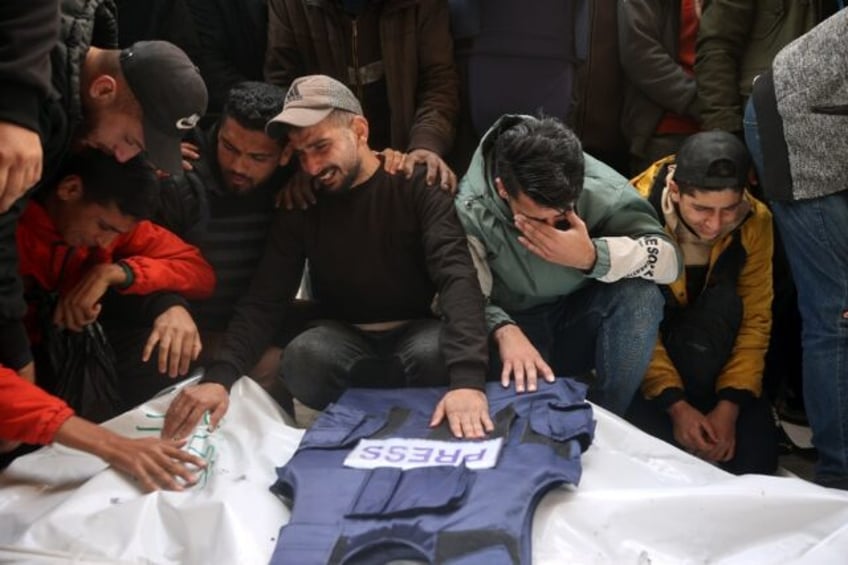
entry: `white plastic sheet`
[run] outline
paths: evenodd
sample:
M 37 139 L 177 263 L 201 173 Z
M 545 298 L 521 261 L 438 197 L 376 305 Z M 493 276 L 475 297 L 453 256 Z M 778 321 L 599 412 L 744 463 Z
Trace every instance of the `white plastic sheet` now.
M 241 563 L 266 563 L 272 552 L 280 527 L 290 519 L 287 509 L 268 489 L 275 479 L 274 468 L 289 460 L 303 432 L 287 425 L 273 402 L 252 382 L 243 378 L 233 389 L 230 410 L 222 427 L 208 438 L 196 438 L 192 448 L 214 455 L 212 469 L 205 481 L 187 492 L 142 494 L 129 481 L 94 458 L 62 447 L 49 447 L 17 460 L 0 478 L 0 561 L 20 563 Z M 544 497 L 535 516 L 532 536 L 534 564 L 673 564 L 685 563 L 766 564 L 779 563 L 842 564 L 848 562 L 848 495 L 792 478 L 749 476 L 736 478 L 642 433 L 598 407 L 596 440 L 584 456 L 584 476 L 579 488 L 561 488 Z M 114 430 L 132 435 L 156 434 L 156 416 L 163 413 L 171 397 L 159 398 L 107 424 Z

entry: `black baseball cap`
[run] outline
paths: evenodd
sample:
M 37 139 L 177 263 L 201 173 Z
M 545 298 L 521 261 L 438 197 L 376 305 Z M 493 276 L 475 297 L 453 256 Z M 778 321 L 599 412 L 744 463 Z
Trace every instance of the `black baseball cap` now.
M 122 72 L 135 97 L 141 105 L 145 148 L 148 158 L 154 166 L 172 174 L 180 173 L 182 159 L 180 149 L 180 143 L 185 132 L 193 128 L 206 111 L 208 99 L 207 89 L 198 69 L 180 48 L 166 41 L 140 41 L 121 51 L 120 59 Z
M 729 188 L 737 189 L 746 187 L 751 161 L 747 148 L 736 136 L 728 132 L 715 130 L 697 133 L 686 139 L 676 156 L 676 167 L 673 178 L 676 183 L 698 188 L 718 189 Z

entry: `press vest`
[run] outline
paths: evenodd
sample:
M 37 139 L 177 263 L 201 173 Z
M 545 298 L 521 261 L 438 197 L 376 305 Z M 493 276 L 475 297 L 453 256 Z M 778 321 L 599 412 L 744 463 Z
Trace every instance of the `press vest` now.
M 304 565 L 385 563 L 397 559 L 417 559 L 440 564 L 531 563 L 530 530 L 535 506 L 548 491 L 564 484 L 578 484 L 581 473 L 580 455 L 591 444 L 595 426 L 590 405 L 585 400 L 586 386 L 567 379 L 558 379 L 554 384 L 542 383 L 538 391 L 519 394 L 496 383 L 488 383 L 486 392 L 496 428 L 484 441 L 455 440 L 445 424 L 435 429 L 428 426 L 432 410 L 446 391 L 442 389 L 349 390 L 314 422 L 289 463 L 277 469 L 279 480 L 272 488 L 292 509 L 290 523 L 282 527 L 271 563 Z M 497 440 L 501 441 L 494 468 L 477 468 L 494 455 Z M 351 468 L 346 461 L 366 462 L 375 468 Z

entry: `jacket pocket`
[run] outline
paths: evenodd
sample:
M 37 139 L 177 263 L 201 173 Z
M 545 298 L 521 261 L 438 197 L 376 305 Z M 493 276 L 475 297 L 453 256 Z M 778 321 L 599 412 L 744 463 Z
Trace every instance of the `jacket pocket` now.
M 591 405 L 585 402 L 578 404 L 565 404 L 547 401 L 538 401 L 533 403 L 530 416 L 530 428 L 535 432 L 557 442 L 564 443 L 575 439 L 580 446 L 581 451 L 585 451 L 592 441 L 595 425 L 592 415 Z
M 465 467 L 438 466 L 413 469 L 405 471 L 393 468 L 378 468 L 369 472 L 360 489 L 347 516 L 355 518 L 389 518 L 431 513 L 452 511 L 462 506 L 473 483 L 474 473 Z
M 363 438 L 371 436 L 386 425 L 386 415 L 379 415 L 369 414 L 362 411 L 334 404 L 327 408 L 324 413 L 315 422 L 302 439 L 299 449 L 316 448 L 322 448 L 327 449 L 349 447 Z

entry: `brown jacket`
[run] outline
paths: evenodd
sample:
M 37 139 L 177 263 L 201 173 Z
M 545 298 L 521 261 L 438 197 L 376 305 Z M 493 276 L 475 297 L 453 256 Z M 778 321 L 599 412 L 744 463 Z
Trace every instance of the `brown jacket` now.
M 353 25 L 353 38 L 362 18 L 377 17 L 390 113 L 391 144 L 395 149 L 408 150 L 419 148 L 428 149 L 444 156 L 453 143 L 459 107 L 458 78 L 454 61 L 447 0 L 383 0 L 379 11 L 369 10 L 357 19 L 350 20 L 338 2 L 331 0 L 269 0 L 268 44 L 265 61 L 265 78 L 270 83 L 286 86 L 299 76 L 311 74 L 326 74 L 343 82 L 357 91 L 349 76 L 348 62 L 352 61 L 356 69 L 356 39 L 348 46 L 344 26 Z

